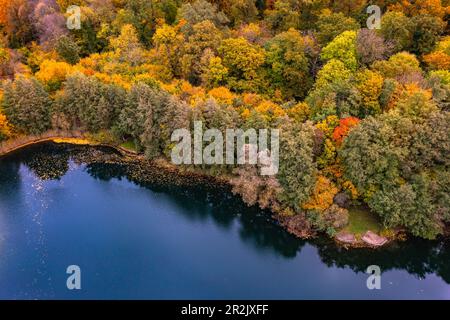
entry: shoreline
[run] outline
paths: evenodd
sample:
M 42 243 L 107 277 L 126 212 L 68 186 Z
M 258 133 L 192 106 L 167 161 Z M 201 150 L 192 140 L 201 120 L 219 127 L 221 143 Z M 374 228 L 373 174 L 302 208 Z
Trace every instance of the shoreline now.
M 0 159 L 3 157 L 25 148 L 43 143 L 50 142 L 60 144 L 83 145 L 93 147 L 106 147 L 114 149 L 124 157 L 130 157 L 134 160 L 142 162 L 146 160 L 143 155 L 133 150 L 117 145 L 96 141 L 88 137 L 82 131 L 64 132 L 52 132 L 54 131 L 37 136 L 21 136 L 15 139 L 6 140 L 0 144 Z M 346 249 L 359 248 L 372 248 L 372 249 L 384 247 L 396 240 L 399 240 L 398 234 L 388 238 L 377 235 L 369 230 L 361 237 L 343 232 L 339 232 L 333 237 L 323 234 L 305 234 L 301 228 L 296 223 L 296 216 L 283 216 L 271 211 L 271 217 L 275 223 L 294 236 L 303 239 L 315 238 L 319 236 L 327 237 L 332 240 L 338 245 Z M 230 185 L 229 177 L 224 176 L 213 176 L 202 172 L 186 170 L 180 170 L 180 168 L 170 163 L 165 158 L 158 158 L 152 161 L 153 165 L 181 176 L 187 176 L 207 179 L 222 184 Z

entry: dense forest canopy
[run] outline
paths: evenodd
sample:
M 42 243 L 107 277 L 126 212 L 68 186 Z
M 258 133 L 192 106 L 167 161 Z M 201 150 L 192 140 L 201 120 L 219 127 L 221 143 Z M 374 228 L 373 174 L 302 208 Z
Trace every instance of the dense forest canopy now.
M 0 141 L 24 134 L 39 134 L 51 129 L 85 131 L 98 138 L 119 144 L 131 143 L 150 158 L 169 156 L 173 145 L 171 134 L 175 129 L 192 127 L 193 121 L 202 121 L 207 128 L 280 128 L 280 170 L 276 176 L 260 176 L 257 166 L 201 165 L 197 168 L 215 175 L 230 175 L 234 190 L 249 204 L 271 209 L 281 215 L 299 217 L 305 229 L 335 234 L 348 223 L 348 203 L 366 204 L 381 220 L 386 228 L 403 228 L 415 235 L 431 239 L 443 233 L 450 222 L 450 118 L 449 114 L 450 72 L 449 0 L 194 0 L 0 0 L 0 74 L 2 78 L 0 116 Z M 371 14 L 366 9 L 375 4 L 381 11 L 379 28 L 368 28 L 367 21 Z M 80 28 L 69 28 L 68 20 L 80 18 Z

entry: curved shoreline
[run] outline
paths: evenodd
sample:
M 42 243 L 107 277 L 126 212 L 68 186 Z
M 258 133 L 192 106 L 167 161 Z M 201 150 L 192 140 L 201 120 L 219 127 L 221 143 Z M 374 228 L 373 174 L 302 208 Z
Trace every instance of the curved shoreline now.
M 0 144 L 0 159 L 7 155 L 31 146 L 47 142 L 62 143 L 76 145 L 84 145 L 94 147 L 106 147 L 111 148 L 117 151 L 123 156 L 131 157 L 136 160 L 143 161 L 143 156 L 138 152 L 116 145 L 96 141 L 89 138 L 81 131 L 74 131 L 72 132 L 62 131 L 50 132 L 37 136 L 21 136 L 15 139 L 8 140 Z M 374 244 L 364 241 L 364 235 L 362 239 L 357 238 L 351 233 L 352 239 L 348 241 L 343 240 L 339 233 L 332 238 L 336 244 L 345 248 L 378 248 L 383 247 L 391 243 L 395 238 L 386 238 L 379 244 Z M 198 172 L 183 172 L 177 167 L 169 163 L 163 159 L 154 160 L 154 164 L 158 166 L 162 169 L 171 171 L 181 175 L 185 174 L 195 175 L 201 177 L 215 180 L 217 182 L 229 184 L 229 180 L 225 177 L 217 177 Z M 284 217 L 272 212 L 272 217 L 276 223 L 288 232 L 299 238 L 310 238 L 307 236 L 302 235 L 302 230 L 295 230 L 291 225 L 292 217 Z

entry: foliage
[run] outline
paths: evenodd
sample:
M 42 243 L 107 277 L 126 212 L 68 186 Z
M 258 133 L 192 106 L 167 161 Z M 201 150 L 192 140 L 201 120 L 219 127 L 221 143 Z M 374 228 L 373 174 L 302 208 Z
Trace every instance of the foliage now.
M 350 70 L 356 70 L 357 66 L 356 45 L 356 37 L 357 33 L 354 31 L 345 31 L 324 47 L 321 54 L 321 58 L 327 60 L 335 59 L 341 61 L 344 65 L 344 66 Z
M 29 79 L 20 77 L 13 82 L 8 81 L 4 86 L 4 90 L 2 102 L 2 106 L 4 113 L 11 124 L 20 132 L 35 134 L 43 132 L 50 127 L 50 118 L 52 101 L 47 93 L 41 83 L 34 78 Z
M 433 238 L 442 232 L 443 223 L 448 220 L 448 197 L 439 200 L 440 195 L 448 188 L 448 172 L 445 168 L 449 165 L 448 148 L 450 142 L 448 114 L 435 111 L 419 117 L 410 117 L 394 111 L 376 118 L 369 118 L 351 132 L 344 142 L 340 155 L 346 169 L 345 174 L 355 185 L 373 211 L 379 214 L 386 227 L 403 226 L 416 235 L 426 238 Z
M 12 131 L 11 127 L 5 115 L 0 111 L 0 141 L 8 139 L 11 135 Z
M 104 84 L 93 77 L 87 77 L 79 73 L 76 73 L 67 79 L 63 94 L 58 97 L 57 111 L 59 116 L 66 117 L 70 124 L 70 128 L 85 128 L 92 132 L 96 132 L 102 129 L 108 129 L 112 127 L 117 120 L 118 114 L 124 103 L 125 95 L 123 89 L 113 85 L 108 85 Z
M 0 110 L 0 139 L 10 138 L 17 134 L 38 134 L 49 129 L 80 130 L 91 137 L 108 143 L 129 145 L 149 158 L 169 157 L 175 144 L 171 139 L 172 131 L 181 128 L 193 129 L 193 121 L 202 121 L 206 128 L 218 128 L 223 134 L 227 128 L 281 129 L 280 166 L 277 176 L 264 177 L 259 175 L 259 165 L 239 166 L 196 165 L 189 169 L 229 177 L 235 193 L 242 195 L 244 201 L 290 217 L 297 234 L 307 235 L 319 230 L 333 235 L 348 223 L 349 213 L 343 207 L 350 201 L 368 206 L 386 227 L 401 227 L 420 237 L 433 238 L 450 226 L 448 155 L 450 96 L 450 39 L 448 35 L 449 1 L 433 0 L 339 0 L 274 0 L 262 1 L 240 0 L 157 0 L 0 0 L 0 69 L 2 106 Z M 382 10 L 381 29 L 366 30 L 366 6 L 378 4 Z M 66 27 L 67 7 L 76 4 L 81 8 L 81 29 L 70 30 Z M 356 217 L 350 211 L 350 229 Z
M 334 38 L 345 31 L 357 31 L 360 27 L 357 21 L 350 17 L 345 16 L 342 12 L 337 13 L 333 13 L 329 11 L 325 11 L 324 13 L 320 15 L 317 24 L 317 30 L 318 28 L 317 37 L 318 41 L 323 45 L 325 45 L 332 41 Z
M 293 208 L 297 211 L 301 210 L 302 206 L 308 199 L 309 195 L 315 184 L 317 172 L 317 168 L 313 160 L 314 130 L 310 123 L 300 124 L 286 121 L 280 136 L 280 166 L 278 175 L 278 179 L 284 191 L 279 196 L 280 201 L 284 204 Z
M 241 38 L 232 38 L 224 40 L 218 50 L 222 58 L 223 65 L 228 71 L 227 81 L 230 87 L 237 90 L 257 91 L 260 86 L 260 77 L 259 70 L 265 60 L 265 51 L 260 47 L 250 43 L 245 38 L 239 37 Z
M 316 52 L 307 52 L 309 39 L 302 37 L 300 33 L 292 28 L 287 31 L 279 34 L 269 41 L 266 45 L 266 61 L 270 66 L 269 75 L 276 88 L 283 90 L 286 97 L 292 97 L 301 98 L 305 96 L 311 86 L 313 81 L 309 73 L 311 60 L 315 59 Z
M 80 59 L 79 52 L 80 54 L 80 49 L 76 43 L 70 38 L 66 36 L 63 36 L 58 39 L 55 48 L 59 56 L 64 60 L 69 63 L 73 65 L 77 63 Z

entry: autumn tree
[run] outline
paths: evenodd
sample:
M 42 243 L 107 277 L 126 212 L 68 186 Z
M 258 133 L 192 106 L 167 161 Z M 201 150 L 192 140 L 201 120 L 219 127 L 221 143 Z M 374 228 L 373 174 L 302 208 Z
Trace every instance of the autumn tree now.
M 221 33 L 212 22 L 206 20 L 193 26 L 193 31 L 189 36 L 183 47 L 184 54 L 181 59 L 182 69 L 182 73 L 185 78 L 195 84 L 199 84 L 202 71 L 209 67 L 210 60 L 204 56 L 209 55 L 211 59 L 216 54 L 221 41 Z
M 265 60 L 265 53 L 264 49 L 256 45 L 251 44 L 246 40 L 241 37 L 239 38 L 232 38 L 224 40 L 218 50 L 222 58 L 222 62 L 228 71 L 228 76 L 227 81 L 230 87 L 236 90 L 241 90 L 256 91 L 261 88 L 261 77 L 260 70 Z
M 174 76 L 179 76 L 181 73 L 181 67 L 180 62 L 182 55 L 182 47 L 184 40 L 184 36 L 179 31 L 179 26 L 171 26 L 164 24 L 156 30 L 153 36 L 153 41 L 154 47 L 152 55 L 155 62 L 162 67 L 161 74 L 162 72 L 161 78 L 164 80 L 169 80 Z
M 9 138 L 12 132 L 11 132 L 12 130 L 10 125 L 5 115 L 0 111 L 0 141 L 5 140 Z
M 33 24 L 31 20 L 32 12 L 32 3 L 28 1 L 20 0 L 10 0 L 5 9 L 6 13 L 6 17 L 5 30 L 7 35 L 8 41 L 11 47 L 16 48 L 20 47 L 26 44 L 35 39 L 35 31 L 33 28 Z
M 350 17 L 346 16 L 342 13 L 334 13 L 326 9 L 319 17 L 317 24 L 317 38 L 320 44 L 325 45 L 332 41 L 334 38 L 345 31 L 354 31 L 358 30 L 360 26 L 357 21 Z
M 227 17 L 223 12 L 218 10 L 217 6 L 205 0 L 196 0 L 191 3 L 186 3 L 181 6 L 178 11 L 177 18 L 179 21 L 183 20 L 187 23 L 183 26 L 183 30 L 185 33 L 189 33 L 192 31 L 192 27 L 196 24 L 208 20 L 213 23 L 216 27 L 220 29 L 225 27 L 229 23 L 229 19 Z
M 322 49 L 321 56 L 322 59 L 327 60 L 335 59 L 340 61 L 350 70 L 356 70 L 357 66 L 356 40 L 357 33 L 354 31 L 346 31 L 339 35 L 332 41 L 326 46 Z
M 34 4 L 30 19 L 33 24 L 33 29 L 35 30 L 38 41 L 45 49 L 52 49 L 59 38 L 68 34 L 68 30 L 66 26 L 66 19 L 60 11 L 59 6 L 55 0 L 38 0 Z
M 314 46 L 313 40 L 306 37 L 302 37 L 299 32 L 293 29 L 289 29 L 288 31 L 277 35 L 266 44 L 266 63 L 270 65 L 269 73 L 271 81 L 276 88 L 282 90 L 286 97 L 290 97 L 303 98 L 309 90 L 312 85 L 313 80 L 310 74 L 310 66 L 317 57 L 319 53 L 312 51 L 307 52 L 308 46 L 308 41 L 312 44 L 310 48 Z
M 416 56 L 407 52 L 401 52 L 392 56 L 386 61 L 375 61 L 372 66 L 372 69 L 380 73 L 384 77 L 389 78 L 393 78 L 403 83 L 413 82 L 418 79 L 420 80 L 421 78 L 422 71 L 420 67 L 420 64 Z
M 232 0 L 229 11 L 229 15 L 234 25 L 239 25 L 243 23 L 248 23 L 257 20 L 258 10 L 254 0 Z
M 381 23 L 381 28 L 379 31 L 387 41 L 391 41 L 393 44 L 393 48 L 395 52 L 398 52 L 407 49 L 411 46 L 413 39 L 413 35 L 412 28 L 413 24 L 411 20 L 402 13 L 400 12 L 388 12 L 382 16 Z
M 389 57 L 393 49 L 393 44 L 386 41 L 382 36 L 377 34 L 376 31 L 367 29 L 362 29 L 358 31 L 356 42 L 356 48 L 358 60 L 362 66 L 368 66 L 374 62 L 380 60 L 384 60 Z
M 121 27 L 120 35 L 119 35 L 110 39 L 110 46 L 115 52 L 118 57 L 120 62 L 126 62 L 133 66 L 143 63 L 145 57 L 141 43 L 139 42 L 138 35 L 135 29 L 130 23 Z

